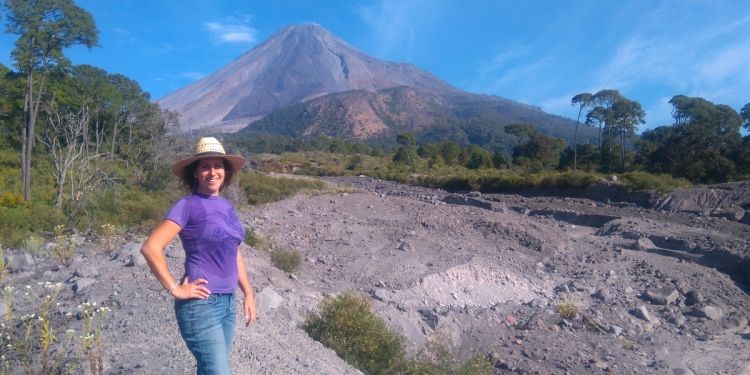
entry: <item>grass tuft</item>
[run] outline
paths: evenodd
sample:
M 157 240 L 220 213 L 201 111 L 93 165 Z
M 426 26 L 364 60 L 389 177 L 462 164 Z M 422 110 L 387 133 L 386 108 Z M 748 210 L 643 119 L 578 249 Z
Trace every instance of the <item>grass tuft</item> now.
M 292 273 L 296 271 L 301 264 L 302 260 L 300 252 L 297 250 L 289 251 L 284 249 L 278 246 L 271 254 L 271 260 L 274 266 L 279 269 L 283 271 L 288 273 Z
M 564 300 L 555 306 L 554 311 L 562 317 L 566 319 L 573 319 L 577 314 L 581 312 L 581 309 L 577 302 L 570 300 Z

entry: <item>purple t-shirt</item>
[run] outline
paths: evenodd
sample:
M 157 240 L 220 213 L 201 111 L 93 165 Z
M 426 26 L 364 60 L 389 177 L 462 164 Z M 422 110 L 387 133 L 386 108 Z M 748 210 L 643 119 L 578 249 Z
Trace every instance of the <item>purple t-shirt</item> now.
M 179 234 L 186 254 L 185 265 L 185 275 L 179 280 L 181 284 L 185 276 L 190 282 L 202 277 L 207 280 L 209 284 L 204 284 L 211 293 L 233 293 L 236 289 L 238 281 L 237 254 L 238 248 L 244 237 L 244 229 L 237 217 L 230 201 L 220 197 L 194 193 L 193 195 L 182 198 L 175 203 L 164 218 L 173 221 L 182 228 Z

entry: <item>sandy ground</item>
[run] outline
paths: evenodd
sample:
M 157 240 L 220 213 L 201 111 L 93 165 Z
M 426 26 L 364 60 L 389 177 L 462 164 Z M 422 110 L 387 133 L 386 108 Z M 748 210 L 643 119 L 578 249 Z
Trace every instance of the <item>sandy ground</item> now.
M 240 214 L 242 222 L 286 248 L 300 251 L 305 262 L 293 276 L 271 266 L 268 252 L 241 246 L 261 313 L 253 327 L 238 326 L 232 358 L 234 374 L 359 374 L 328 349 L 310 339 L 298 326 L 326 294 L 350 292 L 371 295 L 375 311 L 407 338 L 409 353 L 416 353 L 437 329 L 450 335 L 464 351 L 480 350 L 494 360 L 496 374 L 750 374 L 750 346 L 748 276 L 750 237 L 747 214 L 749 185 L 741 183 L 678 191 L 656 201 L 650 209 L 633 204 L 564 197 L 528 197 L 516 195 L 449 194 L 443 191 L 411 187 L 362 177 L 329 179 L 333 183 L 355 188 L 358 193 L 300 196 Z M 113 308 L 105 323 L 105 372 L 109 374 L 194 374 L 194 362 L 177 332 L 171 299 L 154 279 L 138 253 L 141 243 L 134 239 L 107 257 L 92 243 L 81 244 L 77 261 L 71 268 L 57 267 L 52 259 L 26 257 L 19 251 L 5 252 L 13 270 L 2 282 L 18 287 L 42 281 L 63 282 L 59 311 L 72 311 L 80 302 L 91 301 Z M 172 274 L 181 274 L 184 256 L 177 240 L 166 251 Z M 564 319 L 554 311 L 557 304 L 572 300 L 583 309 L 574 318 Z

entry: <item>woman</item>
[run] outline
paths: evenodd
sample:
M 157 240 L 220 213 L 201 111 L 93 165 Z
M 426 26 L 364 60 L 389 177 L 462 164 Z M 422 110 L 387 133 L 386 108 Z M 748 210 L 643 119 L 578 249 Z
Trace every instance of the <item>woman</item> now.
M 171 170 L 191 194 L 178 200 L 166 215 L 164 220 L 149 237 L 143 245 L 141 251 L 153 273 L 168 293 L 175 298 L 174 306 L 180 333 L 197 362 L 197 375 L 217 375 L 230 374 L 229 355 L 234 335 L 236 317 L 234 293 L 238 285 L 245 296 L 242 309 L 248 327 L 256 318 L 254 295 L 238 248 L 244 237 L 244 230 L 235 213 L 231 202 L 219 196 L 219 192 L 231 184 L 234 172 L 239 171 L 245 164 L 243 157 L 226 155 L 222 146 L 214 137 L 200 139 L 195 156 L 174 163 Z M 173 278 L 167 267 L 163 251 L 176 235 L 180 236 L 186 254 L 184 275 L 181 283 Z

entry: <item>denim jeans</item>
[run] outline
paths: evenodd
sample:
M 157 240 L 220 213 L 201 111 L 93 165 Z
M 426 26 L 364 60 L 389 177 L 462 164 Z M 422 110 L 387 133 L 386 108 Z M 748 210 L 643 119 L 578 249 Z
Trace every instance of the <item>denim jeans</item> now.
M 175 300 L 175 312 L 180 332 L 189 349 L 197 361 L 197 375 L 226 375 L 231 374 L 229 355 L 233 341 L 236 319 L 236 304 L 234 294 L 212 294 L 205 299 Z

